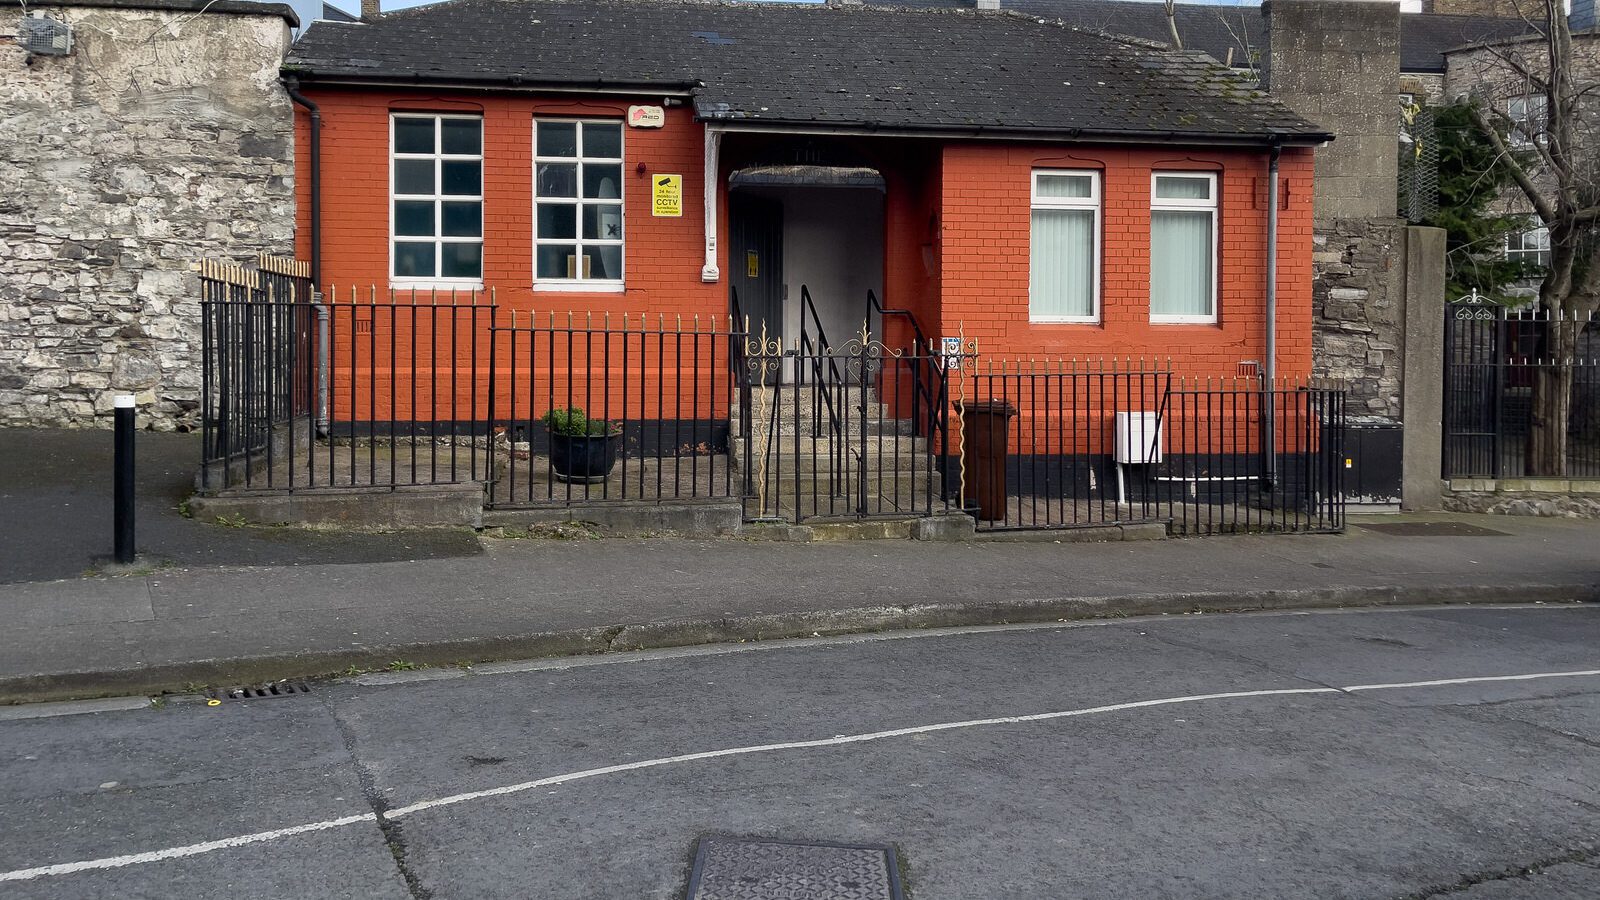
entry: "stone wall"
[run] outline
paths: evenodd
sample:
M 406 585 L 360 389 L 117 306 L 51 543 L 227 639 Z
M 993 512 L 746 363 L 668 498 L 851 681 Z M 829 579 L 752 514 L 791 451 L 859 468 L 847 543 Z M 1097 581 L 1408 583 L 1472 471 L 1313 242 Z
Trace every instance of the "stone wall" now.
M 1314 370 L 1317 375 L 1342 379 L 1348 383 L 1347 414 L 1354 419 L 1397 422 L 1402 418 L 1401 385 L 1403 361 L 1405 300 L 1404 267 L 1406 227 L 1399 219 L 1319 219 L 1314 226 L 1313 339 Z
M 1600 518 L 1600 493 L 1578 493 L 1562 494 L 1549 491 L 1524 492 L 1496 490 L 1487 492 L 1457 491 L 1446 492 L 1443 499 L 1443 509 L 1456 512 L 1567 518 Z
M 1411 94 L 1420 105 L 1427 107 L 1446 105 L 1445 96 L 1446 84 L 1444 74 L 1407 73 L 1401 75 L 1398 84 L 1398 93 Z
M 277 78 L 289 34 L 282 7 L 224 2 L 201 8 L 139 8 L 135 1 L 104 9 L 85 5 L 28 6 L 73 25 L 75 47 L 68 57 L 27 56 L 15 42 L 0 40 L 0 223 L 0 425 L 109 426 L 113 392 L 135 392 L 143 424 L 165 431 L 195 426 L 200 387 L 198 280 L 191 267 L 202 257 L 252 258 L 260 251 L 290 252 L 293 238 L 292 108 Z
M 1300 114 L 1336 135 L 1335 141 L 1317 151 L 1314 213 L 1318 220 L 1394 216 L 1396 208 L 1399 61 L 1400 15 L 1396 3 L 1353 3 L 1346 0 L 1271 0 L 1263 5 L 1270 39 L 1266 80 L 1270 93 Z

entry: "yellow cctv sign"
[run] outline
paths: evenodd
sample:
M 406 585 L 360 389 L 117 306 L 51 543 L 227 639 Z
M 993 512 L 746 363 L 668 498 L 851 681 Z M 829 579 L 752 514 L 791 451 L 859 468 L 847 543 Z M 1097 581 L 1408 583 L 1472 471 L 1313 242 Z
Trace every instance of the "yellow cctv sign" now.
M 652 175 L 653 193 L 653 217 L 682 217 L 682 176 L 676 174 Z

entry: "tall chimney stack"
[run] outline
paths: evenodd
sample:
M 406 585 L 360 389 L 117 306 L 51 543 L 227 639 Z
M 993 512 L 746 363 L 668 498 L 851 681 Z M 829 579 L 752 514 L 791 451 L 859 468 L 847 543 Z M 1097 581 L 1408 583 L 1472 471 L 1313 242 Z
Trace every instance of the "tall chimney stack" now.
M 381 8 L 381 0 L 361 0 L 360 15 L 360 19 L 365 22 L 373 22 L 380 18 L 382 13 Z

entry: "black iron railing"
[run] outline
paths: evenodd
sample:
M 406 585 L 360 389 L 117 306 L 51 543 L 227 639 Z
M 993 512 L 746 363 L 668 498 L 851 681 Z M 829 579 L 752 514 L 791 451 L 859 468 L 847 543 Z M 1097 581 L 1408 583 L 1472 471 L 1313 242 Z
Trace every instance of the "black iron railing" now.
M 472 291 L 331 291 L 314 295 L 303 263 L 265 258 L 256 270 L 208 262 L 202 269 L 203 375 L 202 488 L 276 491 L 462 483 L 486 479 L 487 405 L 491 381 L 486 354 L 494 308 L 492 296 Z
M 915 424 L 935 417 L 943 434 L 943 408 L 930 412 L 925 407 L 930 394 L 924 383 L 930 367 L 942 373 L 943 359 L 926 348 L 889 349 L 869 336 L 865 342 L 858 336 L 823 353 L 783 352 L 772 346 L 769 358 L 755 358 L 755 370 L 774 371 L 789 363 L 790 378 L 752 378 L 751 399 L 753 431 L 743 457 L 749 464 L 745 504 L 746 519 L 796 521 L 930 515 L 948 509 L 941 447 Z
M 493 292 L 337 291 L 316 295 L 298 263 L 275 259 L 253 269 L 208 264 L 202 271 L 204 476 L 207 488 L 291 491 L 475 483 L 496 507 L 711 500 L 741 501 L 747 519 L 796 521 L 922 516 L 960 508 L 975 514 L 984 530 L 1159 522 L 1177 533 L 1337 530 L 1343 523 L 1342 459 L 1343 393 L 1329 385 L 1181 379 L 1156 363 L 981 362 L 971 345 L 948 357 L 907 311 L 886 309 L 869 293 L 871 310 L 910 323 L 910 346 L 888 346 L 866 331 L 836 345 L 828 340 L 808 291 L 800 294 L 805 327 L 792 345 L 748 333 L 736 293 L 729 318 L 696 319 L 514 314 L 497 306 Z M 999 429 L 976 433 L 977 419 L 955 425 L 952 414 L 986 412 Z M 1517 382 L 1515 359 L 1491 366 L 1498 385 Z M 1575 377 L 1575 395 L 1593 383 Z
M 507 316 L 491 330 L 496 386 L 491 417 L 497 438 L 490 450 L 490 467 L 494 474 L 487 499 L 495 507 L 623 501 L 658 502 L 739 498 L 743 482 L 730 458 L 739 446 L 729 428 L 747 385 L 739 375 L 746 348 L 742 324 L 722 317 L 699 319 L 520 314 Z
M 949 455 L 948 412 L 948 379 L 946 369 L 951 361 L 944 356 L 944 348 L 933 341 L 924 332 L 914 313 L 907 309 L 883 307 L 875 292 L 868 289 L 869 306 L 879 315 L 880 327 L 887 331 L 886 322 L 892 318 L 902 321 L 910 328 L 912 355 L 923 354 L 924 364 L 914 375 L 918 433 L 929 437 L 941 458 Z M 936 356 L 940 360 L 937 365 L 932 362 Z
M 965 376 L 953 376 L 961 406 L 985 412 L 976 419 L 964 415 L 960 431 L 960 500 L 984 531 L 1158 523 L 1181 535 L 1241 531 L 1330 531 L 1343 529 L 1342 459 L 1343 391 L 1337 386 L 1287 382 L 1268 387 L 1255 378 L 1199 379 L 1178 377 L 1166 366 L 1129 361 L 984 363 Z M 1002 446 L 1006 452 L 1003 464 L 993 460 Z M 1004 438 L 993 435 L 995 426 L 1005 428 Z
M 310 456 L 309 486 L 384 487 L 449 484 L 483 480 L 487 474 L 487 417 L 493 381 L 487 353 L 496 309 L 494 293 L 471 290 L 381 290 L 371 288 L 328 291 L 325 378 L 328 384 L 328 423 L 318 447 Z
M 1444 469 L 1445 478 L 1513 478 L 1536 477 L 1600 478 L 1600 318 L 1593 313 L 1555 315 L 1540 307 L 1508 308 L 1474 296 L 1446 306 Z M 1539 441 L 1551 441 L 1551 452 L 1541 452 Z
M 315 404 L 315 378 L 305 365 L 313 359 L 316 315 L 307 268 L 293 260 L 262 256 L 254 268 L 207 260 L 201 268 L 202 387 L 201 391 L 202 487 L 211 488 L 242 480 L 249 483 L 283 465 L 292 469 L 296 456 L 292 449 L 307 442 L 312 427 L 308 417 Z

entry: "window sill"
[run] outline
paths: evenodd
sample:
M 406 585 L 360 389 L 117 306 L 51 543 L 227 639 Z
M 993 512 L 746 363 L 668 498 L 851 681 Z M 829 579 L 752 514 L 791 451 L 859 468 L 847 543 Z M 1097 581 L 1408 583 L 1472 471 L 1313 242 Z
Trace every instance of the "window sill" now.
M 1154 325 L 1218 325 L 1218 319 L 1214 316 L 1171 316 L 1157 317 L 1151 316 L 1150 323 Z
M 390 288 L 396 290 L 417 290 L 440 289 L 467 290 L 480 291 L 484 289 L 484 283 L 480 280 L 423 279 L 419 280 L 392 279 L 389 283 Z
M 579 281 L 575 280 L 541 281 L 536 280 L 533 285 L 533 290 L 541 292 L 615 293 L 622 293 L 626 290 L 624 282 L 619 281 Z
M 1061 324 L 1098 326 L 1102 321 L 1097 317 L 1052 317 L 1048 316 L 1040 317 L 1029 317 L 1029 325 L 1054 325 Z

